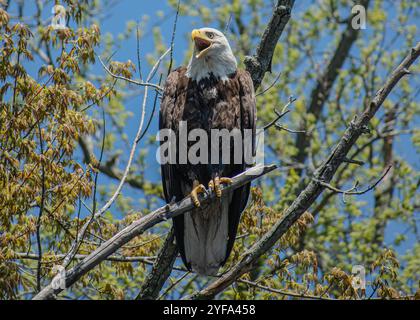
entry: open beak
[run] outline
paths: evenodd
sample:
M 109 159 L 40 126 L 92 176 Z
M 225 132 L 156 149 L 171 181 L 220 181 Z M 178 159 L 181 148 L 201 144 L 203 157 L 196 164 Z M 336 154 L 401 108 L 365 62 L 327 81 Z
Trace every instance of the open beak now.
M 212 42 L 204 33 L 197 29 L 194 29 L 191 34 L 192 40 L 194 41 L 197 52 L 196 57 L 197 59 L 201 57 L 208 51 L 211 46 Z

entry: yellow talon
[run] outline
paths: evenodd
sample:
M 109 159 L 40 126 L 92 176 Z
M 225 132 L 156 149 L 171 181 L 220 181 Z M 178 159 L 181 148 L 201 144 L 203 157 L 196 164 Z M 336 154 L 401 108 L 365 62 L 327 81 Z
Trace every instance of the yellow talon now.
M 222 177 L 221 179 L 220 177 L 220 183 L 225 184 L 232 184 L 233 182 L 234 181 L 230 178 L 226 177 Z
M 200 207 L 200 203 L 198 199 L 198 194 L 207 192 L 206 191 L 205 186 L 201 184 L 193 188 L 193 189 L 190 194 L 191 198 L 193 202 L 196 207 Z
M 209 189 L 214 191 L 217 197 L 220 198 L 221 198 L 222 194 L 222 191 L 220 187 L 221 184 L 230 184 L 234 181 L 230 178 L 225 177 L 219 178 L 220 177 L 216 177 L 210 181 L 208 185 Z

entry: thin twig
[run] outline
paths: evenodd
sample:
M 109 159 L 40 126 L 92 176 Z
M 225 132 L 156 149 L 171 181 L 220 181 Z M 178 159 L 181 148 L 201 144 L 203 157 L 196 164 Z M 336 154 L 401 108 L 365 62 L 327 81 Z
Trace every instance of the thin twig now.
M 318 179 L 314 178 L 313 179 L 315 182 L 332 191 L 336 193 L 348 195 L 361 195 L 366 193 L 374 189 L 385 177 L 388 173 L 392 167 L 392 165 L 390 165 L 381 176 L 380 178 L 376 180 L 376 182 L 361 191 L 352 191 L 356 189 L 357 189 L 358 183 L 357 181 L 354 186 L 348 190 L 342 190 L 335 187 L 328 183 L 322 181 Z
M 176 286 L 190 274 L 190 271 L 189 271 L 187 272 L 186 272 L 178 279 L 165 290 L 158 298 L 158 300 L 160 300 L 164 297 Z
M 41 185 L 42 183 L 41 190 L 41 201 L 39 209 L 39 213 L 36 225 L 36 234 L 38 250 L 38 253 L 37 274 L 36 282 L 37 286 L 37 292 L 41 292 L 41 274 L 42 248 L 40 231 L 42 222 L 42 217 L 44 209 L 45 199 L 45 168 L 43 162 L 41 165 Z M 41 126 L 42 125 L 38 124 L 39 137 L 40 143 L 40 147 L 41 155 L 44 155 L 43 140 Z
M 233 15 L 231 12 L 229 15 L 228 21 L 226 23 L 224 30 L 224 34 L 226 35 L 228 31 L 232 20 Z
M 261 92 L 255 95 L 258 96 L 256 97 L 263 95 L 269 91 L 270 89 L 274 87 L 280 78 L 281 74 L 281 72 L 279 72 L 277 76 L 273 82 L 265 89 Z
M 143 79 L 141 65 L 140 45 L 140 27 L 139 23 L 137 23 L 136 34 L 137 53 L 137 61 L 139 76 L 141 81 L 143 82 Z
M 293 297 L 304 299 L 321 300 L 333 300 L 333 299 L 320 296 L 317 296 L 305 294 L 301 294 L 285 290 L 277 289 L 266 286 L 248 280 L 242 279 L 240 279 L 236 281 L 242 283 L 252 286 L 266 291 L 283 295 Z
M 155 96 L 152 111 L 147 124 L 144 131 L 143 132 L 139 139 L 140 142 L 146 134 L 154 117 L 154 116 L 156 109 L 157 103 L 157 99 L 159 95 L 159 91 L 157 90 L 156 89 Z M 159 80 L 159 86 L 161 83 L 162 79 L 162 75 L 161 73 Z
M 287 109 L 292 103 L 296 101 L 296 98 L 290 96 L 288 101 L 287 104 L 285 104 L 282 110 L 282 112 L 275 110 L 273 111 L 276 113 L 277 117 L 269 123 L 263 127 L 264 132 L 265 131 L 269 129 L 271 127 L 276 124 L 275 123 L 291 111 Z
M 176 13 L 174 22 L 170 46 L 171 50 L 170 51 L 170 62 L 167 75 L 169 75 L 172 69 L 173 61 L 174 42 L 175 40 L 176 30 L 179 13 L 180 7 L 180 0 L 178 0 Z
M 164 90 L 163 89 L 157 85 L 152 83 L 140 81 L 138 81 L 128 78 L 114 74 L 104 63 L 100 57 L 99 55 L 96 55 L 98 59 L 102 65 L 104 69 L 109 75 L 115 79 L 123 80 L 129 83 L 131 83 L 139 86 L 152 87 L 160 91 Z
M 283 130 L 289 132 L 289 133 L 300 134 L 304 134 L 307 132 L 304 130 L 295 130 L 287 128 L 279 124 L 275 124 L 275 128 L 279 130 Z

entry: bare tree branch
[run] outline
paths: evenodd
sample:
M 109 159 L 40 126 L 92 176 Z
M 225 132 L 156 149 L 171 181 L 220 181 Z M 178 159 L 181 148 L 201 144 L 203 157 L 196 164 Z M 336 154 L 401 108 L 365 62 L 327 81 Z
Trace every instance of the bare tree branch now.
M 150 265 L 153 264 L 155 257 L 151 256 L 125 256 L 113 255 L 106 258 L 105 261 L 120 262 L 139 262 Z M 12 259 L 19 260 L 19 259 L 26 260 L 39 260 L 39 255 L 35 254 L 27 253 L 15 252 Z M 55 263 L 65 258 L 68 254 L 59 254 L 54 257 L 58 259 L 54 261 L 42 261 L 43 264 Z M 83 254 L 76 254 L 73 259 L 80 260 L 84 259 L 89 255 Z
M 269 292 L 297 298 L 303 299 L 318 300 L 334 300 L 332 299 L 327 297 L 317 296 L 305 294 L 304 293 L 300 294 L 299 293 L 285 290 L 272 288 L 267 286 L 262 285 L 258 283 L 243 279 L 239 279 L 238 282 L 246 284 L 250 286 L 258 288 Z
M 315 201 L 325 188 L 321 183 L 312 180 L 289 207 L 285 211 L 283 217 L 258 241 L 241 257 L 240 261 L 221 277 L 202 290 L 193 294 L 190 298 L 199 299 L 207 299 L 212 298 L 230 285 L 243 274 L 251 270 L 255 262 L 259 257 L 270 249 L 287 231 L 293 224 Z M 315 179 L 329 183 L 338 168 L 342 163 L 347 154 L 356 141 L 365 130 L 368 124 L 391 91 L 403 76 L 407 74 L 408 69 L 420 55 L 420 41 L 410 52 L 397 68 L 393 71 L 383 86 L 377 92 L 370 104 L 364 112 L 354 118 L 340 140 L 336 147 L 322 165 L 315 173 Z
M 277 121 L 281 119 L 283 117 L 291 111 L 287 109 L 296 99 L 292 97 L 289 97 L 288 103 L 283 107 L 282 112 L 275 110 L 276 116 L 276 118 L 266 125 L 263 128 L 264 131 L 268 130 L 271 127 L 275 125 L 276 127 L 277 125 Z

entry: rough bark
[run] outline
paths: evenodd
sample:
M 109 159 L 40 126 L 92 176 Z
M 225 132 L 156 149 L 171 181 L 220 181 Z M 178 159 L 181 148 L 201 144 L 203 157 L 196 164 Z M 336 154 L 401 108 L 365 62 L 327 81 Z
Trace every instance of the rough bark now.
M 178 251 L 175 241 L 174 231 L 172 228 L 166 239 L 164 244 L 160 250 L 157 258 L 153 265 L 151 270 L 145 280 L 136 299 L 139 300 L 153 300 L 158 299 L 159 293 L 165 282 L 168 277 L 170 276 Z
M 271 72 L 272 57 L 277 43 L 291 16 L 291 11 L 294 4 L 294 0 L 279 0 L 274 8 L 272 16 L 266 28 L 256 51 L 255 55 L 246 57 L 244 62 L 248 71 L 249 71 L 253 80 L 255 89 L 257 89 L 261 83 L 266 72 Z

